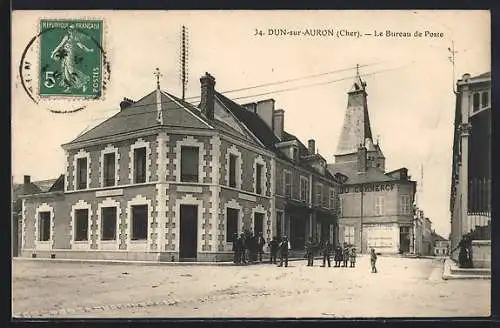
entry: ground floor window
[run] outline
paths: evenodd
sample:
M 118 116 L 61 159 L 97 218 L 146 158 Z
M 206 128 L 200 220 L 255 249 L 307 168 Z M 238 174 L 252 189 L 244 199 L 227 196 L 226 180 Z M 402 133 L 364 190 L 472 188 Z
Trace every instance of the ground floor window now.
M 89 225 L 88 220 L 89 222 L 88 213 L 88 209 L 79 209 L 75 210 L 75 223 L 74 240 L 77 241 L 88 241 L 88 231 Z
M 50 227 L 51 213 L 47 211 L 48 212 L 39 212 L 39 223 L 38 227 L 39 233 L 39 241 L 49 241 L 50 239 Z
M 148 205 L 133 205 L 132 208 L 132 214 L 131 225 L 132 229 L 131 234 L 131 240 L 146 240 L 148 233 Z
M 354 226 L 345 226 L 344 229 L 344 242 L 345 242 L 350 245 L 354 245 Z
M 238 222 L 239 210 L 237 209 L 231 208 L 227 208 L 226 219 L 226 242 L 232 242 L 233 235 L 238 232 Z
M 116 233 L 117 207 L 103 207 L 101 215 L 101 240 L 116 240 Z

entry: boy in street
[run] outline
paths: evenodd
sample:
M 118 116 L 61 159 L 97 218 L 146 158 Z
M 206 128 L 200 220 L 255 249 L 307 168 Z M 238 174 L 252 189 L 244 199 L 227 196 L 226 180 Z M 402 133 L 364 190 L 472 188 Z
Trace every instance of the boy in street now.
M 279 244 L 278 240 L 276 236 L 274 236 L 272 240 L 269 244 L 270 250 L 270 263 L 273 264 L 277 264 L 277 255 L 279 248 Z
M 257 242 L 257 250 L 258 260 L 261 264 L 262 262 L 262 258 L 264 251 L 265 240 L 262 232 L 260 232 L 258 233 Z
M 349 256 L 349 248 L 347 244 L 348 243 L 344 243 L 344 246 L 342 254 L 343 262 L 343 263 L 342 267 L 346 267 L 348 266 Z
M 350 267 L 354 268 L 355 267 L 356 257 L 356 248 L 353 247 L 350 252 Z
M 322 244 L 323 262 L 322 267 L 325 267 L 326 262 L 328 262 L 328 267 L 331 267 L 330 257 L 331 249 L 331 245 L 329 241 L 328 240 L 324 240 Z
M 287 236 L 284 236 L 282 241 L 280 245 L 280 263 L 278 266 L 278 267 L 282 267 L 284 262 L 286 268 L 288 265 L 288 258 L 289 248 L 289 244 Z
M 375 249 L 372 248 L 371 251 L 371 263 L 372 273 L 377 273 L 376 264 L 377 258 L 377 254 L 375 253 Z
M 314 258 L 314 247 L 313 240 L 314 239 L 310 238 L 309 239 L 306 243 L 305 247 L 306 257 L 308 261 L 307 266 L 313 266 Z
M 342 249 L 340 245 L 337 245 L 334 256 L 335 263 L 334 267 L 340 267 L 342 259 Z

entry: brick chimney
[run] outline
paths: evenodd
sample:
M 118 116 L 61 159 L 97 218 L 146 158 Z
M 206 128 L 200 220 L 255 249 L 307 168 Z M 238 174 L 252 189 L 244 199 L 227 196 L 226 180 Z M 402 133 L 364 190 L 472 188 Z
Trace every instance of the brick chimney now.
M 275 101 L 274 99 L 268 99 L 257 102 L 256 111 L 256 112 L 261 119 L 274 131 L 273 126 L 273 115 L 274 111 Z
M 125 97 L 120 103 L 120 109 L 123 110 L 131 106 L 132 104 L 133 106 L 134 101 L 131 99 Z
M 315 141 L 314 139 L 310 139 L 309 141 L 308 139 L 308 150 L 310 155 L 314 155 L 315 153 Z
M 257 113 L 257 104 L 253 102 L 254 103 L 248 103 L 243 105 L 241 105 L 249 111 L 255 113 Z
M 28 194 L 30 190 L 31 178 L 29 175 L 24 175 L 24 183 L 22 187 L 22 190 L 24 195 Z
M 214 120 L 214 110 L 215 88 L 214 90 L 215 84 L 215 78 L 206 71 L 205 75 L 200 78 L 201 88 L 201 99 L 200 108 L 202 112 L 208 120 Z
M 284 129 L 284 110 L 280 109 L 273 111 L 273 131 L 277 138 L 281 140 L 282 138 L 283 133 Z
M 28 175 L 24 175 L 24 184 L 30 184 L 31 182 L 31 177 Z
M 357 157 L 358 173 L 366 173 L 367 167 L 367 149 L 361 143 L 358 148 Z

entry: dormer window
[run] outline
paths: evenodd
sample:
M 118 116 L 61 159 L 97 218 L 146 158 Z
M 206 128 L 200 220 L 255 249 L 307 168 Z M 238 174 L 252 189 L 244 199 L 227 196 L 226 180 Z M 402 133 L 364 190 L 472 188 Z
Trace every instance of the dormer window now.
M 293 161 L 298 161 L 298 151 L 297 147 L 293 146 L 292 149 L 292 157 Z

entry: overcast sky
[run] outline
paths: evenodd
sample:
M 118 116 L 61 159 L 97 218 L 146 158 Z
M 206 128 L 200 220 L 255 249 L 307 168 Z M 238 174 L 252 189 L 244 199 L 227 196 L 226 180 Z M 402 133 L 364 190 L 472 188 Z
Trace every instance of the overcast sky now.
M 285 110 L 285 128 L 306 143 L 309 138 L 315 139 L 319 151 L 329 162 L 333 162 L 347 101 L 347 92 L 352 83 L 356 64 L 362 65 L 360 72 L 367 83 L 369 113 L 374 137 L 379 136 L 388 171 L 407 166 L 412 177 L 423 187 L 418 199 L 419 205 L 431 220 L 436 231 L 446 237 L 449 232 L 449 203 L 454 106 L 453 73 L 448 50 L 454 40 L 456 55 L 456 79 L 466 72 L 476 75 L 490 70 L 490 17 L 488 11 L 432 11 L 248 11 L 140 12 L 126 11 L 48 12 L 13 12 L 12 43 L 13 100 L 12 117 L 12 171 L 15 182 L 21 182 L 23 175 L 31 175 L 32 180 L 55 178 L 64 171 L 64 154 L 60 145 L 73 139 L 83 130 L 115 114 L 123 97 L 137 99 L 154 90 L 156 83 L 153 73 L 156 66 L 162 71 L 161 89 L 180 96 L 179 67 L 179 31 L 183 24 L 189 29 L 189 80 L 186 97 L 195 97 L 200 95 L 199 78 L 207 71 L 216 78 L 216 89 L 220 92 L 334 71 L 338 72 L 292 82 L 226 94 L 231 98 L 255 96 L 238 100 L 242 103 L 270 98 L 276 99 L 276 107 Z M 104 49 L 111 65 L 111 76 L 104 100 L 88 102 L 85 110 L 71 114 L 55 114 L 46 108 L 68 108 L 68 101 L 45 100 L 36 105 L 28 98 L 20 83 L 18 68 L 21 55 L 29 41 L 38 31 L 38 20 L 45 18 L 102 18 L 105 22 Z M 266 33 L 273 28 L 292 30 L 321 29 L 356 31 L 373 34 L 375 30 L 383 33 L 384 37 L 364 36 L 360 37 L 254 36 L 256 28 Z M 386 30 L 414 33 L 414 31 L 444 33 L 444 37 L 385 37 Z M 34 62 L 36 72 L 38 49 L 36 44 L 26 53 Z M 262 93 L 305 86 L 291 91 L 256 96 Z M 423 165 L 423 185 L 420 166 Z M 72 101 L 70 107 L 80 103 Z

